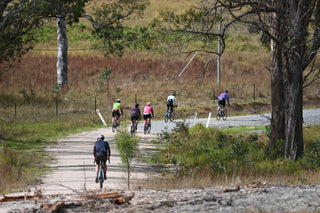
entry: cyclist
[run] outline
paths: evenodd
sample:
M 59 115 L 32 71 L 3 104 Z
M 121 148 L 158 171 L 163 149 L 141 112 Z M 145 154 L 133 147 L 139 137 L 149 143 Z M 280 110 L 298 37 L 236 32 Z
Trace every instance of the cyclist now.
M 139 108 L 139 105 L 140 104 L 136 103 L 135 108 L 132 109 L 131 114 L 131 127 L 133 123 L 133 120 L 136 120 L 137 125 L 139 122 L 140 119 L 141 121 L 141 112 Z
M 104 178 L 107 179 L 106 172 L 107 172 L 107 168 L 106 161 L 111 159 L 110 158 L 111 153 L 109 143 L 106 141 L 104 141 L 104 134 L 103 136 L 102 134 L 98 136 L 97 140 L 94 145 L 93 154 L 95 159 L 96 165 L 95 172 L 96 170 L 96 178 L 95 180 L 97 184 L 98 182 L 98 174 L 100 161 L 104 162 L 103 163 L 104 173 Z
M 143 114 L 144 120 L 144 126 L 147 119 L 149 119 L 150 121 L 151 117 L 154 118 L 153 108 L 151 107 L 151 103 L 149 102 L 147 102 L 146 106 L 144 108 L 144 116 Z
M 225 111 L 226 101 L 227 99 L 228 103 L 228 106 L 230 106 L 228 91 L 229 90 L 225 90 L 224 92 L 219 95 L 218 100 L 218 106 L 217 111 L 219 110 L 221 106 L 223 107 L 223 111 Z
M 118 101 L 113 104 L 112 116 L 112 120 L 111 124 L 112 123 L 114 118 L 117 116 L 118 116 L 118 120 L 117 120 L 119 127 L 120 125 L 120 116 L 123 115 L 123 107 L 121 103 L 121 100 L 119 99 L 116 100 Z
M 171 112 L 173 112 L 173 108 L 176 107 L 177 107 L 177 103 L 176 98 L 175 96 L 177 95 L 173 92 L 172 94 L 167 97 L 167 110 L 168 112 L 169 108 L 171 108 Z

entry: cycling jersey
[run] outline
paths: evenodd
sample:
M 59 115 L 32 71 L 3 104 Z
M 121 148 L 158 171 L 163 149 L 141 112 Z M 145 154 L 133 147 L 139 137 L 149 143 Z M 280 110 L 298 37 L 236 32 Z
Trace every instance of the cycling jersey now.
M 152 107 L 150 106 L 146 106 L 144 109 L 144 114 L 150 114 L 152 111 Z
M 121 103 L 116 102 L 115 104 L 114 102 L 113 109 L 114 110 L 118 110 L 122 109 L 122 107 Z
M 225 92 L 223 93 L 221 93 L 218 98 L 218 100 L 220 100 L 224 99 L 228 101 L 228 105 L 229 103 L 229 95 Z
M 131 112 L 133 114 L 140 114 L 140 109 L 136 108 L 133 108 Z
M 173 103 L 173 105 L 177 105 L 176 97 L 172 95 L 171 95 L 167 97 L 167 102 L 171 99 Z

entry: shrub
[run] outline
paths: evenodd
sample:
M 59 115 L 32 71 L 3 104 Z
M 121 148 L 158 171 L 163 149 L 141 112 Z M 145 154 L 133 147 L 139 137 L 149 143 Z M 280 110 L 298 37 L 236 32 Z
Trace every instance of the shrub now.
M 128 189 L 130 189 L 130 177 L 132 168 L 131 163 L 133 159 L 137 157 L 139 149 L 138 148 L 138 142 L 141 139 L 134 134 L 130 134 L 126 129 L 120 129 L 120 131 L 116 134 L 115 138 L 117 146 L 117 147 L 119 151 L 122 163 L 126 165 L 127 173 Z
M 319 137 L 317 138 L 316 138 L 315 142 L 312 143 L 307 146 L 306 149 L 305 155 L 307 162 L 311 164 L 311 166 L 315 168 L 320 167 L 320 137 Z

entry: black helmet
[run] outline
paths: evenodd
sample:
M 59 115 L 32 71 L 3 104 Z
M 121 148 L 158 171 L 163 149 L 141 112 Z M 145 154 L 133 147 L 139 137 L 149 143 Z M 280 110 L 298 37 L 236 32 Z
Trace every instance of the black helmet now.
M 174 96 L 176 96 L 175 92 L 170 93 Z
M 228 90 L 225 90 L 225 93 L 228 93 Z
M 135 106 L 137 108 L 139 108 L 139 104 L 137 102 Z

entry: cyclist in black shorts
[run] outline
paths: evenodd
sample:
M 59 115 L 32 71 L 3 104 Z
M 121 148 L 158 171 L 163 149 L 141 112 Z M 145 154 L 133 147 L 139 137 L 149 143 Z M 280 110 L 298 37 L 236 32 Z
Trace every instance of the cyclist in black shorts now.
M 132 109 L 131 114 L 131 127 L 133 123 L 133 120 L 137 120 L 136 121 L 138 125 L 139 120 L 141 120 L 141 112 L 139 108 L 139 104 L 137 104 L 136 103 L 135 108 Z
M 227 99 L 228 103 L 228 106 L 230 106 L 228 91 L 229 90 L 225 90 L 224 92 L 219 95 L 218 100 L 218 106 L 217 110 L 220 110 L 218 109 L 222 106 L 224 111 L 225 111 L 226 101 Z
M 104 171 L 104 175 L 105 179 L 107 179 L 106 172 L 107 172 L 107 168 L 106 161 L 111 159 L 110 158 L 111 153 L 109 143 L 106 141 L 104 141 L 104 135 L 99 135 L 96 142 L 95 143 L 93 151 L 94 159 L 95 157 L 96 166 L 95 171 L 96 169 L 96 178 L 95 180 L 97 184 L 98 182 L 98 174 L 100 161 L 104 162 L 103 163 Z

